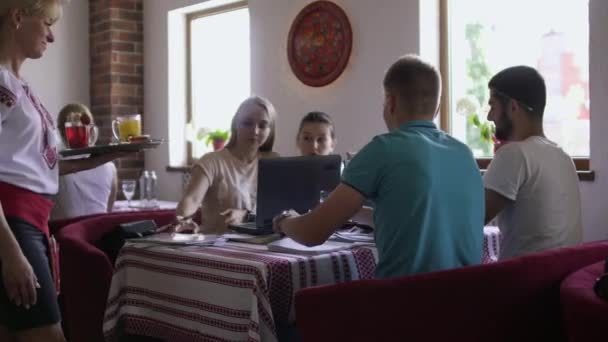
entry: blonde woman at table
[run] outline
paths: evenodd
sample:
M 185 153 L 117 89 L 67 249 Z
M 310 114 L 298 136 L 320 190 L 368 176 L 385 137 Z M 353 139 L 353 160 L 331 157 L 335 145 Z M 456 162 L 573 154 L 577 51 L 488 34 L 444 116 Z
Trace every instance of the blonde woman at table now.
M 256 209 L 258 158 L 277 156 L 272 150 L 275 136 L 275 123 L 276 113 L 274 107 L 267 99 L 257 96 L 253 96 L 242 102 L 232 120 L 231 127 L 231 135 L 226 147 L 222 150 L 205 154 L 192 167 L 191 178 L 184 195 L 176 208 L 176 222 L 168 228 L 176 232 L 191 230 L 198 232 L 198 228 L 190 219 L 201 205 L 201 221 L 200 230 L 205 233 L 225 233 L 229 224 L 243 223 Z
M 78 172 L 67 175 L 63 175 L 59 177 L 59 190 L 57 194 L 54 198 L 55 204 L 51 213 L 51 220 L 69 218 L 99 213 L 111 212 L 117 193 L 117 171 L 113 162 L 109 162 L 92 169 Z M 59 113 L 57 121 L 58 130 L 64 146 L 68 146 L 65 130 L 65 125 L 74 114 L 78 115 L 81 121 L 88 122 L 94 125 L 94 118 L 88 107 L 82 104 L 76 103 L 64 106 Z
M 2 149 L 0 156 L 0 264 L 2 275 L 0 286 L 0 341 L 29 341 L 64 342 L 65 338 L 61 326 L 61 318 L 56 293 L 57 267 L 51 267 L 57 259 L 49 239 L 48 218 L 53 204 L 49 198 L 58 191 L 58 175 L 70 173 L 92 168 L 124 155 L 124 152 L 77 160 L 59 160 L 57 150 L 57 130 L 54 117 L 48 112 L 31 87 L 21 76 L 21 67 L 27 59 L 38 59 L 43 56 L 48 45 L 56 40 L 51 27 L 62 14 L 62 2 L 58 0 L 1 0 L 0 5 L 0 145 Z M 48 86 L 55 86 L 56 80 L 48 80 Z

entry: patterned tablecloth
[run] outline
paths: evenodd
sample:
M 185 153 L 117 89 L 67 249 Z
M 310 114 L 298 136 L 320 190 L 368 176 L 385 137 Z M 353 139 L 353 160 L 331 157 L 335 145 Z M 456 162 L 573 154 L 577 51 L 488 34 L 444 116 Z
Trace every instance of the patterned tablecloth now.
M 296 290 L 306 287 L 372 278 L 377 260 L 377 253 L 374 247 L 361 247 L 325 254 L 310 256 L 286 254 L 267 251 L 265 246 L 231 243 L 218 247 L 187 247 L 161 246 L 142 243 L 129 243 L 122 250 L 117 260 L 107 304 L 104 325 L 104 333 L 108 341 L 117 341 L 123 333 L 154 337 L 169 341 L 277 341 L 276 328 L 278 324 L 287 324 L 295 322 L 294 297 Z M 482 263 L 497 262 L 500 240 L 500 232 L 497 227 L 485 227 Z
M 104 323 L 104 333 L 108 341 L 118 340 L 123 333 L 149 336 L 171 341 L 277 341 L 276 325 L 295 322 L 294 294 L 299 289 L 311 286 L 344 282 L 359 279 L 373 278 L 377 257 L 375 247 L 360 247 L 326 254 L 311 256 L 284 254 L 267 251 L 265 246 L 230 243 L 220 247 L 170 247 L 138 243 L 125 245 L 118 257 L 108 299 Z

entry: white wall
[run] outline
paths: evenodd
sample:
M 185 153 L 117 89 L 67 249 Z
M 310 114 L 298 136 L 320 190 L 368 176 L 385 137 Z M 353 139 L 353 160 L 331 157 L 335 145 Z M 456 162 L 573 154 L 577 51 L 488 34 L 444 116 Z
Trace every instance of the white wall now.
M 605 132 L 608 132 L 608 65 L 606 61 L 608 57 L 608 27 L 607 23 L 608 13 L 608 1 L 602 0 L 591 0 L 589 16 L 590 20 L 590 98 L 591 112 L 590 139 L 591 167 L 596 173 L 596 178 L 594 182 L 581 182 L 581 190 L 583 206 L 583 215 L 584 237 L 586 241 L 608 239 L 608 214 L 606 196 L 606 191 L 608 187 L 608 178 L 603 176 L 608 175 L 608 136 Z
M 54 115 L 66 104 L 70 102 L 78 102 L 90 105 L 89 32 L 89 0 L 72 0 L 64 9 L 63 17 L 52 27 L 55 35 L 55 43 L 51 44 L 42 58 L 38 60 L 29 60 L 25 62 L 22 71 L 23 76 L 33 88 L 47 109 Z
M 206 1 L 194 0 L 177 0 L 173 1 L 159 0 L 146 0 L 143 7 L 144 16 L 144 125 L 146 133 L 156 138 L 169 138 L 171 129 L 179 131 L 173 127 L 183 124 L 185 116 L 185 103 L 174 98 L 170 106 L 169 98 L 170 86 L 174 91 L 184 89 L 184 79 L 174 80 L 169 86 L 169 49 L 179 49 L 179 42 L 172 42 L 173 46 L 169 47 L 168 33 L 168 17 L 169 11 Z M 180 173 L 166 171 L 166 167 L 170 165 L 169 156 L 169 148 L 181 144 L 182 139 L 172 137 L 171 141 L 154 150 L 147 151 L 145 155 L 147 169 L 156 170 L 158 178 L 159 198 L 170 200 L 179 200 L 182 188 L 182 177 Z M 172 72 L 178 72 L 184 68 L 184 64 L 174 60 L 172 67 Z M 177 160 L 183 160 L 182 156 Z
M 320 110 L 328 113 L 334 118 L 338 143 L 336 148 L 339 153 L 360 149 L 374 134 L 383 133 L 386 129 L 382 117 L 383 88 L 382 81 L 385 71 L 396 58 L 406 53 L 418 53 L 418 0 L 381 0 L 371 1 L 349 0 L 334 1 L 346 11 L 351 24 L 353 33 L 353 47 L 349 63 L 341 76 L 328 86 L 318 88 L 306 86 L 296 78 L 290 68 L 287 57 L 287 37 L 291 25 L 298 12 L 312 0 L 279 1 L 265 0 L 255 0 L 250 3 L 252 48 L 252 91 L 269 99 L 276 107 L 278 114 L 275 150 L 284 155 L 296 154 L 295 139 L 299 122 L 303 115 L 312 110 Z
M 286 43 L 290 24 L 298 11 L 313 0 L 250 0 L 252 52 L 252 91 L 269 98 L 276 106 L 279 114 L 276 150 L 283 154 L 295 154 L 294 137 L 299 120 L 305 112 L 316 109 L 330 113 L 336 120 L 338 139 L 337 152 L 359 149 L 373 135 L 385 131 L 381 116 L 382 93 L 381 80 L 384 71 L 397 56 L 408 53 L 425 52 L 427 44 L 419 39 L 419 13 L 427 10 L 419 7 L 419 0 L 335 0 L 345 10 L 351 22 L 354 38 L 352 56 L 342 76 L 328 87 L 313 88 L 303 85 L 293 76 L 286 58 Z M 608 26 L 604 23 L 608 15 L 608 1 L 590 0 L 590 19 L 591 49 L 590 57 L 591 106 L 591 164 L 596 173 L 596 182 L 581 182 L 585 235 L 585 240 L 608 239 L 608 217 L 603 194 L 608 185 L 608 179 L 602 176 L 608 172 L 608 134 L 608 116 L 604 112 L 608 107 L 608 64 L 604 63 L 608 56 Z M 170 109 L 168 99 L 169 87 L 176 88 L 184 84 L 168 84 L 168 65 L 167 14 L 169 10 L 204 2 L 199 0 L 146 0 L 144 5 L 145 83 L 145 125 L 153 136 L 168 137 L 171 116 L 173 127 L 185 113 L 182 104 Z M 169 162 L 169 144 L 146 154 L 146 166 L 159 172 L 160 193 L 164 199 L 178 200 L 181 193 L 181 176 L 177 173 L 168 173 L 164 171 Z

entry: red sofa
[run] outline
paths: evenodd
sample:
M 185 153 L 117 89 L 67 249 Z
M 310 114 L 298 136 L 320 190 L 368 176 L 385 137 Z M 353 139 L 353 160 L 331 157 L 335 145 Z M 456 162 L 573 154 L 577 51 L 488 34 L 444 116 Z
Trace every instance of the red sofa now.
M 63 319 L 63 323 L 68 340 L 72 342 L 104 342 L 102 329 L 105 307 L 113 270 L 113 266 L 108 257 L 99 247 L 99 243 L 103 237 L 121 223 L 147 219 L 153 219 L 159 227 L 172 221 L 175 215 L 173 210 L 121 213 L 106 214 L 76 219 L 71 223 L 58 228 L 54 233 L 60 249 L 61 302 Z
M 560 295 L 561 303 L 564 319 L 569 341 L 573 342 L 594 341 L 604 341 L 608 340 L 608 301 L 603 300 L 595 294 L 593 288 L 596 280 L 600 275 L 604 273 L 604 260 L 585 267 L 571 274 L 562 282 Z
M 297 327 L 303 341 L 321 342 L 326 341 L 506 341 L 567 341 L 560 304 L 560 282 L 571 273 L 608 256 L 608 242 L 596 242 L 575 247 L 553 250 L 496 263 L 384 280 L 368 280 L 304 289 L 297 293 L 295 302 Z

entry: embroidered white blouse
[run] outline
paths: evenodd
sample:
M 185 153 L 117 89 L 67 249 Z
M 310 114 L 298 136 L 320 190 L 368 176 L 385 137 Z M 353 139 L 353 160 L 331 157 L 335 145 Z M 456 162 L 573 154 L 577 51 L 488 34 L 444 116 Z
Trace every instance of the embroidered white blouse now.
M 0 67 L 0 181 L 24 188 L 37 193 L 48 194 L 56 194 L 58 187 L 58 174 L 57 133 L 54 119 L 34 94 L 28 84 L 24 80 L 19 79 L 6 68 Z

